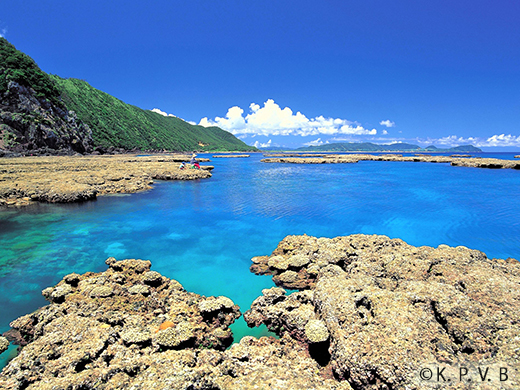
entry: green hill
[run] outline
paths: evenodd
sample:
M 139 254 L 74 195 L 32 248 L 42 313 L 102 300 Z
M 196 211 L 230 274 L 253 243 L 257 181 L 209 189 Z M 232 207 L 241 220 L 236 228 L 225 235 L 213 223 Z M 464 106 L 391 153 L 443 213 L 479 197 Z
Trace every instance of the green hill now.
M 87 82 L 76 79 L 64 79 L 54 75 L 48 75 L 40 69 L 33 59 L 18 50 L 4 38 L 0 38 L 0 155 L 15 152 L 26 154 L 71 153 L 75 152 L 88 153 L 97 149 L 119 148 L 126 149 L 182 151 L 254 151 L 258 149 L 244 143 L 231 134 L 217 127 L 204 127 L 190 124 L 177 117 L 168 117 L 130 105 L 91 86 Z
M 51 75 L 51 79 L 55 82 L 67 107 L 75 111 L 79 118 L 93 129 L 93 137 L 95 144 L 106 148 L 111 146 L 127 149 L 157 150 L 158 149 L 186 151 L 190 150 L 221 151 L 248 151 L 256 149 L 246 144 L 231 134 L 217 127 L 206 128 L 201 126 L 192 125 L 177 117 L 165 116 L 127 104 L 116 98 L 93 87 L 84 81 L 76 79 L 64 79 L 57 76 Z
M 44 72 L 36 64 L 29 56 L 19 51 L 4 38 L 0 38 L 0 156 L 23 154 L 52 154 L 61 153 L 70 154 L 76 152 L 83 153 L 91 151 L 93 147 L 91 129 L 79 120 L 74 113 L 69 111 L 60 97 L 60 92 L 52 79 Z

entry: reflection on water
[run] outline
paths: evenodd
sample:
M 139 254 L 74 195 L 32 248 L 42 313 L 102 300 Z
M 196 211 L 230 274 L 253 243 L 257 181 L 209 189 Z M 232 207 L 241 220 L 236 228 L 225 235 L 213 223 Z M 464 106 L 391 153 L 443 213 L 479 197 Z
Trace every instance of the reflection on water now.
M 288 234 L 305 234 L 330 237 L 357 233 L 380 234 L 401 238 L 413 245 L 462 245 L 484 251 L 491 257 L 520 257 L 520 203 L 516 198 L 520 188 L 520 172 L 512 170 L 492 170 L 456 167 L 443 164 L 396 162 L 361 162 L 354 164 L 289 165 L 259 163 L 261 156 L 253 155 L 248 159 L 215 159 L 212 179 L 188 182 L 159 182 L 153 190 L 128 196 L 106 196 L 92 202 L 69 205 L 35 205 L 25 209 L 0 211 L 0 332 L 7 330 L 10 321 L 45 304 L 40 290 L 58 282 L 66 273 L 104 270 L 106 257 L 151 259 L 153 269 L 182 283 L 186 289 L 204 295 L 227 295 L 245 311 L 264 288 L 274 286 L 268 276 L 255 276 L 249 272 L 250 257 L 270 254 L 280 240 Z M 233 327 L 236 336 L 264 334 L 266 330 L 250 330 L 240 319 Z

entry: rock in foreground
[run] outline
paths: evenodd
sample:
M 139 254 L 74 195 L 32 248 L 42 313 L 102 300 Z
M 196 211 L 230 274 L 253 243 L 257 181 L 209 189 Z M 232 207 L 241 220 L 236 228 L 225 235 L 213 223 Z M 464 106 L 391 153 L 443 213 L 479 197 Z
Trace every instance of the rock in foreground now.
M 45 289 L 42 293 L 51 304 L 31 314 L 19 318 L 11 323 L 11 327 L 19 333 L 11 331 L 10 335 L 28 344 L 4 370 L 0 380 L 0 388 L 40 388 L 45 383 L 51 381 L 57 385 L 68 383 L 72 386 L 90 388 L 100 381 L 107 381 L 114 376 L 121 380 L 145 370 L 152 364 L 147 357 L 155 355 L 159 361 L 163 353 L 189 348 L 195 350 L 210 349 L 223 350 L 231 344 L 233 339 L 229 326 L 240 316 L 239 308 L 230 299 L 223 297 L 205 297 L 185 291 L 177 281 L 169 279 L 150 269 L 151 262 L 133 259 L 118 261 L 108 258 L 109 269 L 102 273 L 72 274 L 65 276 L 57 286 Z
M 227 350 L 233 339 L 228 326 L 240 316 L 239 308 L 227 297 L 205 297 L 185 291 L 179 283 L 150 270 L 150 261 L 132 260 L 117 261 L 110 257 L 107 261 L 109 269 L 103 273 L 69 274 L 57 285 L 44 290 L 43 294 L 52 304 L 12 322 L 13 331 L 8 332 L 11 338 L 27 344 L 0 374 L 0 388 L 9 390 L 34 389 L 187 389 L 244 389 L 248 388 L 346 390 L 352 389 L 346 381 L 342 383 L 321 377 L 319 364 L 309 356 L 306 346 L 288 337 L 277 340 L 273 337 L 257 339 L 248 336 Z
M 445 367 L 454 382 L 459 376 L 461 367 L 471 369 L 474 383 L 480 367 L 483 373 L 487 367 L 494 383 L 480 384 L 476 388 L 520 388 L 520 263 L 515 260 L 488 259 L 484 253 L 462 247 L 453 248 L 443 245 L 438 248 L 410 246 L 401 240 L 380 236 L 353 235 L 331 239 L 305 236 L 287 236 L 271 255 L 253 258 L 252 272 L 272 275 L 278 287 L 265 290 L 244 316 L 250 327 L 264 324 L 280 335 L 289 334 L 292 338 L 309 344 L 310 355 L 331 369 L 336 379 L 348 381 L 355 389 L 420 389 L 437 384 L 437 376 L 430 382 L 420 377 L 421 369 L 429 366 L 435 373 L 436 367 Z M 500 383 L 499 374 L 502 367 L 509 373 L 508 380 Z M 463 388 L 471 382 L 458 381 L 450 384 Z M 282 287 L 302 290 L 288 295 Z
M 28 343 L 0 374 L 0 389 L 188 389 L 192 390 L 255 389 L 459 389 L 520 389 L 520 264 L 515 260 L 489 259 L 481 252 L 463 247 L 414 247 L 400 240 L 381 236 L 354 235 L 332 239 L 303 236 L 287 236 L 270 256 L 255 257 L 251 269 L 258 273 L 272 274 L 278 287 L 263 290 L 243 317 L 250 326 L 264 324 L 279 335 L 281 339 L 246 337 L 225 351 L 232 339 L 229 326 L 239 315 L 238 307 L 227 297 L 204 297 L 184 291 L 179 283 L 150 270 L 148 261 L 107 259 L 110 268 L 105 273 L 69 274 L 56 286 L 42 291 L 52 305 L 13 321 L 9 337 Z M 288 294 L 285 288 L 300 290 Z

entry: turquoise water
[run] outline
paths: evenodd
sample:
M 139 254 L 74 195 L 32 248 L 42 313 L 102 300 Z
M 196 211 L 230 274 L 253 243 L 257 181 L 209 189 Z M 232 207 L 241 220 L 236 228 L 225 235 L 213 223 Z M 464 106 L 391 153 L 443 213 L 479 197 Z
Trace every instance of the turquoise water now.
M 403 239 L 413 245 L 462 245 L 483 251 L 490 257 L 520 259 L 520 201 L 520 171 L 452 167 L 446 164 L 399 162 L 363 162 L 352 164 L 297 165 L 260 163 L 261 154 L 245 159 L 213 159 L 214 170 L 212 179 L 187 182 L 158 182 L 151 191 L 129 195 L 105 196 L 91 202 L 69 205 L 41 204 L 18 210 L 0 210 L 0 332 L 6 331 L 10 321 L 45 304 L 40 290 L 56 283 L 69 272 L 104 271 L 106 257 L 150 259 L 153 269 L 182 283 L 186 289 L 204 295 L 227 295 L 245 311 L 264 288 L 274 286 L 269 276 L 254 276 L 249 271 L 250 257 L 269 254 L 287 234 L 304 234 L 329 237 L 358 233 L 380 234 Z M 246 334 L 261 335 L 266 329 L 250 330 L 241 319 L 233 327 L 236 339 Z M 512 158 L 515 154 L 506 154 L 500 158 Z M 0 357 L 5 360 L 8 352 Z

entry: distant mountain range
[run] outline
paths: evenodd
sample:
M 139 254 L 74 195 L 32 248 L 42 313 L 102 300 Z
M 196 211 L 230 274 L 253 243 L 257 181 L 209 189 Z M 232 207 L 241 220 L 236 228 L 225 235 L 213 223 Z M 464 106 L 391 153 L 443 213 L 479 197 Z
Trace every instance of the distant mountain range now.
M 300 151 L 316 151 L 323 152 L 327 151 L 342 152 L 417 152 L 454 152 L 459 153 L 463 152 L 468 153 L 473 153 L 482 152 L 482 150 L 471 145 L 464 145 L 446 149 L 438 148 L 432 145 L 425 148 L 422 148 L 417 145 L 405 143 L 396 143 L 385 145 L 383 145 L 365 142 L 366 143 L 332 143 L 315 146 L 302 147 L 295 150 Z
M 44 73 L 31 58 L 18 50 L 4 38 L 0 38 L 0 156 L 15 152 L 26 154 L 52 154 L 89 153 L 97 151 L 102 153 L 117 150 L 126 150 L 209 151 L 257 151 L 255 147 L 247 145 L 230 133 L 217 127 L 204 127 L 191 124 L 177 117 L 165 116 L 130 105 L 91 86 L 87 82 L 76 79 L 66 79 Z

